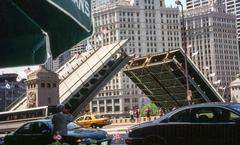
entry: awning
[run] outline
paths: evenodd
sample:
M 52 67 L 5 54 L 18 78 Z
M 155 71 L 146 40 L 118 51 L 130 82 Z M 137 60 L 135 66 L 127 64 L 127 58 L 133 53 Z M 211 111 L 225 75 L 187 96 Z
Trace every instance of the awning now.
M 47 57 L 47 43 L 48 37 L 50 42 L 50 50 L 54 59 L 61 54 L 92 34 L 93 28 L 91 18 L 91 0 L 5 0 L 0 2 L 0 31 L 1 29 L 0 38 L 0 47 L 1 51 L 0 56 L 0 67 L 14 66 L 25 65 L 40 64 L 45 62 Z

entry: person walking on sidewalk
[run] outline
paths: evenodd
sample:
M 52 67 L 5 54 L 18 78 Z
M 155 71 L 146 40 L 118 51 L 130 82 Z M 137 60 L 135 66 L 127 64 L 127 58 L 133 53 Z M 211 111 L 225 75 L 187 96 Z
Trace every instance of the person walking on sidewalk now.
M 137 108 L 136 107 L 135 113 L 137 121 L 137 123 L 140 123 L 140 110 Z
M 132 109 L 129 111 L 130 117 L 130 121 L 133 122 L 134 120 L 134 113 Z
M 152 112 L 150 108 L 148 107 L 146 111 L 146 115 L 148 119 L 149 122 L 151 119 L 151 112 Z

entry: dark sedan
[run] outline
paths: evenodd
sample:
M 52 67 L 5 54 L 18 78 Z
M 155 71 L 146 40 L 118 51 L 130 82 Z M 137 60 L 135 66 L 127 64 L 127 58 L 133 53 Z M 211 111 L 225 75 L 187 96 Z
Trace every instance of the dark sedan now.
M 23 125 L 15 131 L 7 135 L 4 139 L 5 145 L 47 145 L 52 143 L 55 142 L 55 141 L 52 134 L 53 127 L 52 123 L 50 119 L 44 119 L 46 120 L 41 120 L 30 122 L 27 123 Z M 64 138 L 60 141 L 71 145 L 77 145 L 82 144 L 86 145 L 90 144 L 105 145 L 110 145 L 111 143 L 111 139 L 105 131 L 94 129 L 86 129 L 81 127 L 74 123 L 69 123 L 68 126 L 68 133 L 67 137 Z
M 128 131 L 128 136 L 125 142 L 129 145 L 240 145 L 240 104 L 226 103 L 206 103 L 202 104 L 194 105 L 184 107 L 177 109 L 154 121 L 141 124 L 131 127 Z

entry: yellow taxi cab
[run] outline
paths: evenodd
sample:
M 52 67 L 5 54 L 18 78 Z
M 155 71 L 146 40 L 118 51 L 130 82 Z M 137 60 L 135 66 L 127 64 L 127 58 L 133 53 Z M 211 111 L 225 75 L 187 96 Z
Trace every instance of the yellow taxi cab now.
M 80 116 L 75 120 L 75 124 L 76 123 L 81 126 L 85 128 L 89 128 L 90 127 L 95 128 L 99 128 L 97 127 L 101 128 L 106 125 L 108 125 L 112 123 L 110 118 L 103 117 L 99 115 L 82 115 L 84 116 Z

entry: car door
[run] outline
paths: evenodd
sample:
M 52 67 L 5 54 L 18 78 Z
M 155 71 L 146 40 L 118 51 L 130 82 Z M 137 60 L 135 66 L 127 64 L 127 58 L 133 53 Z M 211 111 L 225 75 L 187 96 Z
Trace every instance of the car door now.
M 190 109 L 186 109 L 178 112 L 177 112 L 168 118 L 168 123 L 165 125 L 161 125 L 162 131 L 163 129 L 165 130 L 163 134 L 165 134 L 165 136 L 164 137 L 169 145 L 194 145 L 195 140 L 195 136 L 192 132 L 192 126 L 191 122 Z
M 200 107 L 198 108 L 193 108 L 191 111 L 191 116 L 193 116 L 192 125 L 192 127 L 195 131 L 196 139 L 198 144 L 215 145 L 224 144 L 231 145 L 235 145 L 233 142 L 237 140 L 237 135 L 239 131 L 239 124 L 233 121 L 233 118 L 237 118 L 238 115 L 237 115 L 230 111 L 230 110 L 219 107 Z
M 91 127 L 91 117 L 87 115 L 86 114 L 83 118 L 83 120 L 82 120 L 80 125 L 86 128 Z
M 240 122 L 240 116 L 231 110 L 227 108 L 221 107 L 214 107 L 213 110 L 213 115 L 214 113 L 213 119 L 214 133 L 216 134 L 215 138 L 214 143 L 219 144 L 223 144 L 234 145 L 239 144 L 239 140 Z
M 201 145 L 199 144 L 214 145 L 216 144 L 216 140 L 218 137 L 217 131 L 219 130 L 218 126 L 214 121 L 214 114 L 216 110 L 217 112 L 216 108 L 212 107 L 195 107 L 197 108 L 192 108 L 190 113 L 191 115 L 191 127 L 193 131 L 192 133 L 194 133 L 195 143 Z
M 86 116 L 85 119 L 85 126 L 87 127 L 91 127 L 92 125 L 92 117 L 90 116 Z
M 32 128 L 32 132 L 30 138 L 29 136 L 30 144 L 28 145 L 32 144 L 31 145 L 35 144 L 33 145 L 47 145 L 53 142 L 53 141 L 50 128 L 43 122 L 33 122 L 31 126 Z
M 32 123 L 28 123 L 26 124 L 21 127 L 14 133 L 14 137 L 12 138 L 16 144 L 23 145 L 27 145 L 31 144 L 28 142 L 30 142 L 29 138 L 31 137 L 32 131 L 32 126 L 31 128 Z

